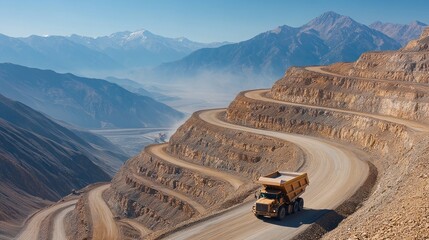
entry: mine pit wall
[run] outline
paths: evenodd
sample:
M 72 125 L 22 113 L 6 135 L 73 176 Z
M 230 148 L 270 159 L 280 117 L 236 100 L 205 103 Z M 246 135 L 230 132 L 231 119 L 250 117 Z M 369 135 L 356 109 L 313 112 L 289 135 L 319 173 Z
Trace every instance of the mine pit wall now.
M 406 127 L 397 124 L 363 116 L 307 107 L 303 107 L 269 102 L 264 102 L 248 98 L 241 92 L 228 108 L 226 118 L 229 122 L 251 127 L 284 132 L 302 134 L 340 141 L 353 144 L 364 150 L 376 150 L 382 153 L 386 153 L 393 150 L 389 142 L 392 138 L 402 142 L 406 147 L 411 148 L 413 142 L 409 132 Z
M 345 220 L 333 231 L 326 235 L 326 239 L 345 239 L 356 236 L 363 238 L 367 236 L 384 237 L 389 236 L 394 239 L 400 239 L 400 235 L 415 239 L 427 235 L 427 223 L 429 206 L 428 201 L 429 178 L 427 176 L 429 153 L 429 136 L 425 133 L 416 132 L 404 126 L 393 123 L 356 115 L 303 107 L 296 107 L 282 104 L 263 102 L 247 98 L 241 92 L 228 108 L 226 118 L 231 123 L 264 129 L 290 133 L 303 134 L 327 139 L 347 145 L 351 144 L 370 153 L 370 161 L 378 168 L 378 178 L 372 194 L 359 210 Z M 426 228 L 411 229 L 397 228 L 398 225 L 407 226 L 406 220 L 418 226 L 426 226 Z M 390 224 L 393 218 L 394 223 Z
M 219 200 L 227 197 L 228 193 L 234 192 L 232 188 L 228 183 L 205 176 L 199 174 L 184 168 L 179 167 L 162 160 L 146 151 L 145 151 L 127 162 L 121 169 L 112 181 L 111 187 L 106 191 L 105 196 L 106 201 L 116 215 L 130 218 L 134 218 L 150 229 L 157 230 L 167 227 L 171 227 L 179 223 L 199 215 L 199 213 L 189 204 L 174 196 L 171 196 L 148 186 L 138 179 L 133 174 L 181 193 L 209 208 L 217 204 Z
M 416 51 L 409 52 L 405 51 L 379 52 L 370 52 L 362 54 L 360 58 L 356 62 L 353 67 L 349 72 L 349 76 L 354 76 L 367 78 L 384 79 L 388 79 L 400 81 L 406 81 L 420 83 L 429 83 L 429 75 L 427 74 L 429 70 L 429 52 L 427 51 L 415 52 Z
M 251 193 L 255 186 L 254 182 L 259 176 L 279 169 L 286 170 L 296 170 L 304 163 L 304 154 L 302 150 L 290 143 L 281 140 L 224 128 L 209 124 L 199 118 L 197 112 L 172 136 L 165 150 L 171 155 L 194 164 L 202 165 L 231 173 L 249 180 L 245 185 L 236 190 L 227 182 L 207 176 L 198 173 L 175 165 L 161 159 L 151 153 L 150 147 L 126 163 L 116 175 L 112 181 L 111 186 L 104 194 L 106 201 L 116 216 L 124 216 L 134 218 L 149 228 L 155 230 L 173 227 L 177 224 L 200 215 L 193 207 L 177 198 L 163 194 L 139 181 L 133 174 L 182 193 L 206 207 L 208 211 L 228 207 L 241 201 Z
M 197 112 L 184 124 L 182 125 L 170 139 L 168 146 L 166 150 L 172 155 L 191 162 L 232 173 L 247 179 L 257 180 L 259 176 L 273 172 L 280 169 L 294 171 L 298 169 L 304 163 L 304 154 L 302 150 L 293 144 L 285 141 L 246 132 L 225 128 L 210 124 L 200 119 Z
M 290 68 L 284 77 L 275 83 L 270 93 L 272 98 L 277 100 L 298 103 L 313 105 L 372 113 L 390 116 L 429 123 L 429 87 L 410 85 L 368 80 L 359 80 L 348 77 L 341 77 L 317 73 L 301 68 Z M 340 68 L 337 63 L 333 68 L 336 69 Z

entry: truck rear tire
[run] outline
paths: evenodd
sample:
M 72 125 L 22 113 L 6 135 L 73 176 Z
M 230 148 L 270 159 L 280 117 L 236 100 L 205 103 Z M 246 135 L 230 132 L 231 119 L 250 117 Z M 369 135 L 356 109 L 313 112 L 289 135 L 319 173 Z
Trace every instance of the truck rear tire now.
M 295 201 L 293 204 L 293 212 L 295 213 L 299 211 L 299 205 L 298 201 Z
M 286 210 L 284 206 L 281 206 L 279 209 L 278 215 L 277 218 L 279 220 L 283 220 L 285 218 L 286 214 Z
M 299 211 L 303 210 L 304 206 L 304 199 L 300 198 L 298 198 L 297 200 L 298 202 L 299 208 L 298 212 Z

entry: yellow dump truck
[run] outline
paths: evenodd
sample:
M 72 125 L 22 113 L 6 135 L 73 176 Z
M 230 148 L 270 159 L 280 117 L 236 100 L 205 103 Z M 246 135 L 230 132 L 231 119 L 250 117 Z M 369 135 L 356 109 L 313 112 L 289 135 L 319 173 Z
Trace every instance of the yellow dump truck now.
M 253 212 L 257 218 L 264 216 L 274 217 L 281 220 L 285 218 L 285 216 L 302 210 L 304 206 L 304 200 L 298 196 L 305 192 L 305 188 L 310 184 L 306 173 L 277 171 L 276 172 L 260 177 L 257 181 L 263 185 L 262 190 L 254 194 L 257 200 L 253 207 Z

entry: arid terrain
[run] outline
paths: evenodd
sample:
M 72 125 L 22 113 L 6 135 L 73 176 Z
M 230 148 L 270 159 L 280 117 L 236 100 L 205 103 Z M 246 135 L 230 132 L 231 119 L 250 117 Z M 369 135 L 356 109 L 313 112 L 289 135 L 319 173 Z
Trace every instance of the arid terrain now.
M 166 144 L 148 146 L 140 153 L 126 162 L 110 183 L 92 186 L 81 193 L 79 198 L 67 199 L 37 213 L 27 221 L 26 227 L 19 235 L 21 239 L 37 239 L 44 235 L 51 239 L 163 239 L 379 239 L 429 239 L 429 121 L 429 27 L 420 36 L 398 51 L 364 53 L 356 62 L 314 67 L 293 67 L 269 89 L 241 92 L 227 109 L 216 109 L 196 112 L 179 128 Z M 308 172 L 310 184 L 303 196 L 306 202 L 304 211 L 288 217 L 283 221 L 256 218 L 251 212 L 254 191 L 259 187 L 255 181 L 259 176 L 279 169 Z M 39 229 L 39 234 L 27 236 L 27 229 Z

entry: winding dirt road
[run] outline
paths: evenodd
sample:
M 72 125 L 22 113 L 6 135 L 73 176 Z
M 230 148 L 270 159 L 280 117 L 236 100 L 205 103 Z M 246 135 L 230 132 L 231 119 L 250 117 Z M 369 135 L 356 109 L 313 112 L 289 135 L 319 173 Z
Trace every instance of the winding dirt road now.
M 65 216 L 75 208 L 75 204 L 65 208 L 58 213 L 55 217 L 53 226 L 53 230 L 52 239 L 55 240 L 67 240 L 67 239 L 65 231 L 64 222 Z
M 306 70 L 314 72 L 321 74 L 333 76 L 338 77 L 345 77 L 353 79 L 365 81 L 382 82 L 392 83 L 399 84 L 404 84 L 422 87 L 427 90 L 429 87 L 428 83 L 423 83 L 408 81 L 395 80 L 387 79 L 380 79 L 368 78 L 353 76 L 346 76 L 333 72 L 322 69 L 327 66 L 308 66 L 310 67 L 305 67 Z
M 151 233 L 152 232 L 151 230 L 147 228 L 143 225 L 135 220 L 129 219 L 121 219 L 120 221 L 126 224 L 127 224 L 136 230 L 140 233 L 140 238 L 142 238 L 147 235 Z
M 73 200 L 69 201 L 56 204 L 47 208 L 43 209 L 31 217 L 24 228 L 21 232 L 16 238 L 16 239 L 21 240 L 37 240 L 39 237 L 39 232 L 42 225 L 42 222 L 56 212 L 62 209 L 67 208 L 76 204 L 77 200 Z
M 257 219 L 251 212 L 251 203 L 245 204 L 233 210 L 214 218 L 177 232 L 167 237 L 167 239 L 288 239 L 299 233 L 325 213 L 339 205 L 353 194 L 366 179 L 369 169 L 366 163 L 362 161 L 352 152 L 320 139 L 304 136 L 257 129 L 235 125 L 221 121 L 217 116 L 222 110 L 211 110 L 200 112 L 200 118 L 208 123 L 222 127 L 259 134 L 292 142 L 296 144 L 306 152 L 307 160 L 303 170 L 309 173 L 310 185 L 303 196 L 306 202 L 306 211 L 290 216 L 284 221 L 280 222 L 268 220 L 264 221 Z
M 114 217 L 112 213 L 102 197 L 103 192 L 110 187 L 110 184 L 106 184 L 98 187 L 90 191 L 88 195 L 88 200 L 92 219 L 93 229 L 93 239 L 107 239 L 111 240 L 120 239 L 121 236 L 119 230 L 113 217 Z
M 166 144 L 160 145 L 154 145 L 146 149 L 146 150 L 168 162 L 169 162 L 175 165 L 193 170 L 215 178 L 229 182 L 237 190 L 244 182 L 244 180 L 237 176 L 227 173 L 211 168 L 206 167 L 188 162 L 174 157 L 166 153 L 163 149 L 165 148 Z

